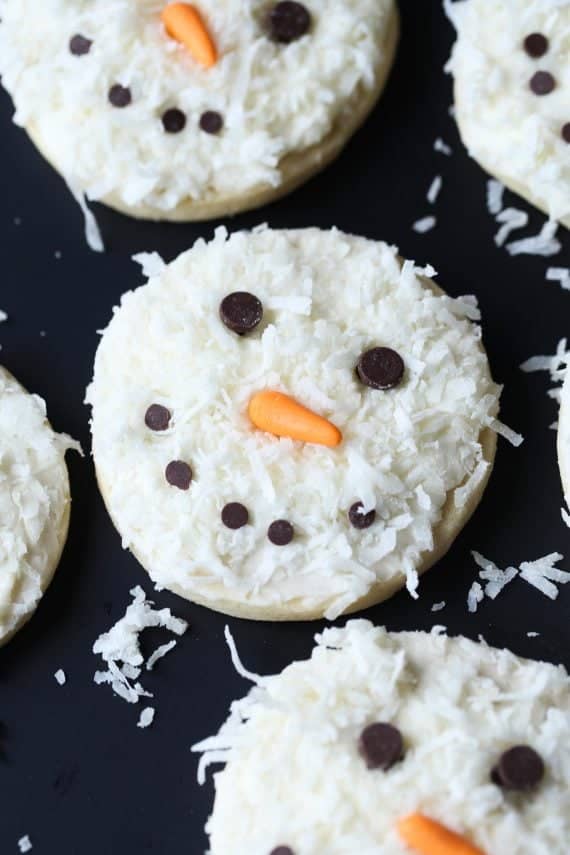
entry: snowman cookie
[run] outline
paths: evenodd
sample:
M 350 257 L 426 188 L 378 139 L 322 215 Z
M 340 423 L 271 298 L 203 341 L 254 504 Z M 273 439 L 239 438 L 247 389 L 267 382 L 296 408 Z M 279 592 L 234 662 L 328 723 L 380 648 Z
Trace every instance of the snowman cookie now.
M 45 403 L 37 396 L 28 394 L 5 369 L 0 366 L 0 644 L 4 643 L 31 617 L 50 582 L 57 566 L 66 540 L 70 513 L 70 497 L 68 475 L 64 457 L 67 450 L 77 446 L 68 436 L 55 434 L 47 421 Z
M 445 0 L 445 6 L 459 34 L 448 67 L 454 76 L 456 116 L 462 138 L 471 155 L 490 173 L 556 220 L 570 228 L 570 1 L 564 0 Z
M 230 235 L 222 228 L 208 245 L 202 240 L 167 267 L 154 259 L 150 283 L 124 296 L 99 346 L 87 399 L 92 407 L 93 454 L 102 494 L 125 545 L 135 553 L 157 585 L 224 612 L 251 618 L 288 619 L 330 617 L 383 600 L 405 584 L 415 594 L 419 575 L 445 552 L 477 505 L 493 465 L 499 392 L 490 375 L 473 298 L 450 299 L 425 277 L 431 273 L 399 259 L 395 248 L 331 230 L 274 231 L 263 228 Z
M 567 506 L 570 508 L 570 371 L 566 370 L 566 377 L 561 394 L 561 402 L 558 427 L 557 447 L 559 464 L 562 480 L 563 489 Z
M 398 21 L 395 0 L 306 0 L 297 3 L 292 0 L 198 0 L 194 4 L 152 0 L 126 0 L 111 7 L 106 0 L 0 0 L 0 71 L 3 83 L 14 99 L 17 123 L 25 127 L 39 148 L 75 190 L 133 216 L 169 220 L 196 220 L 222 216 L 258 206 L 285 194 L 327 165 L 338 153 L 372 109 L 385 84 L 397 43 Z
M 209 762 L 227 764 L 215 777 L 215 803 L 207 828 L 212 855 L 484 855 L 566 855 L 570 836 L 570 680 L 563 667 L 520 659 L 511 653 L 467 640 L 420 632 L 390 633 L 363 620 L 323 631 L 309 660 L 293 663 L 277 676 L 254 678 L 258 684 L 245 698 L 232 704 L 231 715 L 218 734 L 193 749 L 206 752 L 201 762 L 200 781 Z

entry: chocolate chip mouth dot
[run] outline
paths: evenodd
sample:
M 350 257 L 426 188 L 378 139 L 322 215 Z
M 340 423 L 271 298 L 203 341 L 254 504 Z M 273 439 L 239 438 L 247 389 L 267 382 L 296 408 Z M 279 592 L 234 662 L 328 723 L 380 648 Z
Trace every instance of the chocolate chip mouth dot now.
M 527 791 L 537 786 L 543 778 L 545 770 L 543 761 L 539 754 L 529 746 L 519 745 L 511 748 L 502 754 L 497 765 L 492 771 L 492 780 L 500 786 L 508 790 Z
M 292 524 L 286 520 L 276 520 L 269 526 L 267 534 L 269 540 L 276 546 L 283 546 L 287 545 L 292 541 L 294 534 L 294 530 Z
M 249 518 L 249 513 L 247 509 L 243 504 L 237 502 L 233 502 L 225 505 L 222 510 L 221 517 L 223 523 L 228 529 L 237 530 L 247 525 Z
M 261 321 L 263 316 L 263 308 L 259 299 L 249 292 L 234 292 L 225 297 L 220 304 L 220 316 L 225 326 L 239 335 L 243 335 L 252 331 L 256 328 Z
M 166 468 L 165 475 L 167 482 L 172 486 L 176 487 L 181 490 L 188 490 L 193 476 L 191 467 L 185 461 L 176 460 L 169 463 Z
M 214 135 L 219 133 L 223 126 L 223 117 L 219 112 L 210 110 L 204 112 L 201 116 L 199 122 L 199 126 L 201 130 L 209 134 Z
M 293 0 L 283 0 L 275 4 L 268 16 L 268 29 L 270 36 L 274 41 L 286 44 L 290 43 L 300 38 L 307 33 L 311 25 L 311 15 L 304 5 Z
M 387 771 L 404 758 L 403 740 L 400 731 L 391 724 L 379 722 L 369 725 L 362 731 L 359 741 L 359 750 L 369 770 L 380 769 Z
M 165 132 L 173 134 L 181 132 L 186 127 L 186 116 L 184 112 L 176 108 L 172 108 L 165 112 L 162 117 L 162 122 Z
M 548 52 L 549 46 L 548 40 L 542 33 L 532 33 L 527 36 L 524 41 L 524 48 L 527 54 L 532 58 L 536 59 L 542 57 Z
M 371 388 L 381 390 L 386 390 L 394 388 L 400 384 L 403 378 L 405 368 L 403 360 L 397 352 L 390 348 L 384 347 L 377 347 L 364 352 L 359 359 L 356 369 L 360 381 Z
M 349 509 L 348 515 L 350 522 L 355 529 L 367 529 L 374 523 L 376 516 L 376 510 L 373 509 L 366 513 L 363 513 L 363 506 L 362 502 L 356 502 Z
M 556 81 L 550 72 L 544 71 L 537 71 L 532 77 L 529 84 L 532 92 L 539 96 L 549 95 L 554 89 L 556 85 Z
M 169 426 L 171 415 L 170 411 L 162 405 L 158 404 L 151 404 L 148 408 L 145 414 L 145 425 L 151 430 L 159 432 L 160 431 L 165 431 Z
M 89 53 L 93 42 L 89 39 L 80 34 L 76 34 L 70 39 L 69 46 L 70 52 L 75 56 L 83 56 Z
M 123 108 L 131 104 L 132 98 L 130 89 L 119 84 L 114 84 L 110 89 L 108 95 L 108 99 L 113 106 L 119 108 Z
M 286 846 L 278 846 L 271 851 L 270 855 L 295 855 L 294 851 L 290 847 Z
M 570 144 L 570 122 L 567 122 L 562 128 L 561 132 L 562 138 L 565 142 Z

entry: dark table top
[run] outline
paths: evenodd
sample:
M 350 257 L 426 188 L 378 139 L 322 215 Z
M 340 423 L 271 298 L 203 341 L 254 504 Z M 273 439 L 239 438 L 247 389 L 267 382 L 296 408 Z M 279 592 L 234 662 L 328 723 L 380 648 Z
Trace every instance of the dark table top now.
M 504 567 L 557 551 L 570 554 L 570 532 L 559 518 L 562 498 L 555 453 L 555 404 L 546 396 L 547 375 L 523 375 L 518 366 L 530 355 L 553 352 L 559 339 L 569 333 L 570 295 L 544 277 L 548 265 L 568 265 L 569 235 L 563 234 L 564 252 L 555 259 L 510 256 L 492 242 L 497 227 L 485 208 L 486 176 L 464 151 L 449 113 L 452 81 L 442 71 L 454 36 L 437 0 L 400 0 L 403 23 L 401 47 L 387 90 L 370 120 L 331 168 L 285 200 L 227 223 L 231 230 L 267 221 L 274 227 L 330 226 L 398 244 L 404 256 L 435 265 L 441 285 L 452 295 L 476 293 L 483 309 L 485 343 L 496 380 L 505 384 L 501 418 L 527 438 L 519 450 L 500 440 L 495 472 L 480 508 L 443 561 L 421 581 L 421 598 L 415 603 L 405 591 L 365 615 L 391 629 L 428 629 L 437 622 L 475 639 L 481 632 L 489 642 L 528 656 L 570 665 L 570 584 L 554 603 L 518 579 L 494 601 L 484 600 L 475 616 L 467 612 L 466 595 L 478 572 L 469 552 L 474 548 Z M 0 653 L 0 714 L 3 750 L 0 760 L 0 852 L 17 852 L 17 839 L 29 833 L 37 855 L 86 855 L 205 852 L 204 827 L 212 802 L 212 784 L 198 788 L 192 743 L 214 732 L 225 718 L 231 700 L 249 688 L 234 672 L 223 637 L 224 625 L 229 622 L 244 662 L 254 671 L 267 674 L 309 654 L 318 624 L 275 625 L 231 620 L 163 592 L 151 597 L 191 623 L 176 649 L 143 681 L 155 694 L 156 720 L 148 731 L 136 728 L 140 708 L 126 704 L 92 679 L 102 661 L 91 653 L 94 640 L 125 612 L 130 588 L 139 583 L 152 596 L 152 583 L 134 558 L 123 550 L 98 493 L 91 460 L 69 455 L 73 503 L 71 533 L 58 573 L 32 621 Z M 211 236 L 216 224 L 168 225 L 135 222 L 95 205 L 108 252 L 97 255 L 86 247 L 80 213 L 60 179 L 40 157 L 22 131 L 11 125 L 11 103 L 4 93 L 0 97 L 2 139 L 0 224 L 1 244 L 0 306 L 11 318 L 0 326 L 1 360 L 27 388 L 45 397 L 54 428 L 70 433 L 89 449 L 88 411 L 83 403 L 98 337 L 121 293 L 142 283 L 140 269 L 129 259 L 134 252 L 158 250 L 169 261 L 200 236 Z M 438 228 L 422 236 L 412 231 L 412 222 L 432 212 L 425 195 L 435 174 L 443 175 L 443 189 L 434 210 Z M 432 144 L 439 135 L 454 148 L 451 158 L 436 152 Z M 537 233 L 545 218 L 533 210 L 526 234 Z M 167 638 L 152 630 L 142 640 L 148 649 Z M 52 676 L 61 667 L 68 681 L 61 689 Z M 432 603 L 446 600 L 444 611 L 431 613 Z M 527 208 L 517 197 L 508 198 L 514 205 Z

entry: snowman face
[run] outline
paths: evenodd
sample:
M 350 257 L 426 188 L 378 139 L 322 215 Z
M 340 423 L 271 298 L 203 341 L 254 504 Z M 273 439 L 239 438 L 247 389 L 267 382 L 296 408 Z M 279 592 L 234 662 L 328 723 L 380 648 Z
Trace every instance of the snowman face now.
M 25 125 L 63 175 L 96 198 L 115 196 L 128 208 L 146 204 L 167 212 L 183 201 L 250 193 L 261 185 L 278 186 L 281 181 L 280 163 L 289 153 L 305 150 L 329 136 L 340 115 L 361 91 L 374 88 L 393 0 L 356 0 L 348 6 L 341 0 L 312 4 L 258 0 L 244 4 L 241 0 L 203 0 L 195 4 L 140 0 L 115 4 L 111 15 L 107 0 L 17 0 L 0 0 L 0 66 L 4 83 L 15 99 L 18 122 Z
M 509 653 L 463 639 L 419 633 L 390 633 L 365 621 L 351 621 L 342 629 L 327 629 L 318 639 L 310 660 L 294 663 L 277 676 L 261 677 L 249 696 L 232 704 L 231 715 L 218 734 L 193 749 L 205 752 L 198 779 L 210 762 L 227 764 L 215 778 L 215 805 L 207 827 L 212 855 L 268 855 L 282 851 L 296 855 L 346 855 L 357 852 L 367 855 L 499 855 L 547 855 L 564 852 L 570 832 L 570 716 L 570 680 L 562 668 L 521 660 Z
M 455 78 L 456 111 L 461 133 L 470 152 L 487 170 L 556 218 L 570 224 L 570 3 L 555 0 L 468 0 L 447 5 L 459 35 L 449 66 Z
M 478 328 L 465 318 L 474 305 L 437 295 L 420 280 L 412 263 L 402 268 L 393 248 L 330 231 L 274 232 L 264 229 L 227 237 L 222 229 L 208 246 L 201 241 L 135 292 L 125 296 L 100 345 L 88 399 L 93 407 L 93 448 L 99 479 L 109 509 L 123 537 L 159 584 L 208 601 L 224 595 L 266 605 L 297 602 L 338 612 L 364 595 L 378 579 L 396 587 L 404 571 L 413 587 L 420 555 L 433 548 L 433 533 L 449 493 L 472 475 L 475 482 L 487 473 L 479 437 L 497 410 L 498 389 L 491 382 Z M 286 397 L 288 428 L 280 433 L 273 422 L 259 420 L 252 405 L 262 395 Z M 291 400 L 322 428 L 328 441 L 290 431 Z M 241 335 L 232 329 L 231 312 L 255 325 Z M 249 305 L 230 308 L 236 291 L 249 297 Z M 456 497 L 458 509 L 470 498 L 472 483 Z M 379 348 L 390 357 L 377 365 L 369 354 Z

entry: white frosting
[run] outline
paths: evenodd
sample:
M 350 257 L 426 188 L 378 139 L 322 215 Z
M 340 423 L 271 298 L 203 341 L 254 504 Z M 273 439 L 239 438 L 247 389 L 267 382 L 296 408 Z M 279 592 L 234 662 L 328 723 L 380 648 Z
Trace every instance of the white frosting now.
M 47 421 L 45 404 L 42 399 L 23 390 L 5 370 L 0 367 L 0 642 L 11 634 L 35 609 L 51 577 L 66 537 L 69 496 L 68 474 L 64 458 L 66 450 L 76 445 L 68 436 L 55 434 Z
M 315 23 L 307 36 L 286 46 L 268 40 L 262 23 L 268 8 L 267 0 L 201 0 L 197 3 L 221 55 L 215 66 L 204 71 L 183 48 L 167 36 L 159 18 L 167 0 L 4 0 L 0 0 L 0 74 L 16 105 L 15 122 L 33 127 L 68 181 L 95 199 L 117 194 L 126 206 L 145 204 L 168 212 L 186 199 L 247 193 L 261 184 L 276 186 L 281 183 L 280 162 L 288 153 L 302 151 L 325 138 L 361 88 L 373 88 L 384 59 L 383 48 L 394 0 L 306 0 Z M 163 132 L 161 114 L 173 106 L 185 111 L 188 121 L 184 131 L 175 135 Z M 225 130 L 215 137 L 198 128 L 199 116 L 209 109 L 223 114 Z M 133 103 L 122 110 L 108 103 L 108 89 L 117 82 L 132 89 Z M 94 41 L 89 55 L 73 57 L 68 48 L 69 39 L 77 32 Z
M 318 639 L 310 660 L 289 665 L 280 675 L 263 678 L 247 697 L 232 704 L 231 715 L 218 735 L 193 748 L 206 753 L 204 762 L 228 762 L 224 770 L 215 776 L 216 799 L 208 827 L 212 855 L 267 855 L 277 845 L 287 845 L 298 855 L 411 855 L 394 828 L 398 818 L 419 811 L 439 821 L 491 855 L 564 855 L 570 838 L 570 680 L 562 667 L 522 660 L 510 652 L 439 634 L 411 633 L 392 634 L 365 621 L 352 621 L 343 629 L 327 629 Z M 547 773 L 535 791 L 511 795 L 491 782 L 490 775 L 502 752 L 517 744 L 528 744 L 542 756 Z M 405 747 L 404 759 L 387 772 L 367 769 L 357 747 L 362 728 L 376 721 L 390 722 L 401 730 Z
M 566 369 L 566 378 L 562 389 L 558 433 L 558 454 L 566 503 L 570 508 L 570 371 Z
M 463 0 L 457 2 L 443 1 L 459 33 L 448 67 L 455 77 L 458 118 L 464 140 L 471 155 L 488 169 L 533 199 L 555 219 L 568 220 L 570 216 L 570 145 L 562 139 L 562 128 L 570 119 L 570 0 Z M 538 60 L 529 57 L 522 46 L 526 36 L 539 31 L 548 38 L 550 45 L 547 54 Z M 551 72 L 556 81 L 556 87 L 550 95 L 536 96 L 529 88 L 530 78 L 539 70 Z
M 367 593 L 376 580 L 391 582 L 405 573 L 413 591 L 421 555 L 433 548 L 433 534 L 448 493 L 473 475 L 473 491 L 484 475 L 480 434 L 497 414 L 499 388 L 492 383 L 478 325 L 467 318 L 479 317 L 474 299 L 436 296 L 418 277 L 421 272 L 409 261 L 401 268 L 395 248 L 331 231 L 278 232 L 265 229 L 230 235 L 220 228 L 211 244 L 201 240 L 166 268 L 149 258 L 157 273 L 146 286 L 124 295 L 98 349 L 93 382 L 86 396 L 93 409 L 93 454 L 107 505 L 125 544 L 135 552 L 158 585 L 210 600 L 225 596 L 238 602 L 277 606 L 299 598 L 307 607 L 327 607 L 331 617 Z M 274 437 L 254 429 L 246 414 L 251 395 L 265 388 L 283 391 L 332 421 L 343 432 L 343 444 L 332 449 Z M 407 368 L 403 384 L 388 393 L 371 390 L 356 379 L 354 368 L 363 351 L 382 344 L 400 352 Z M 252 292 L 264 303 L 264 321 L 254 333 L 238 338 L 219 321 L 220 300 L 237 289 Z M 164 474 L 167 463 L 181 459 L 190 463 L 195 477 L 187 493 L 167 485 Z M 235 500 L 248 506 L 251 524 L 235 532 L 223 527 L 219 516 L 224 505 Z M 154 402 L 166 406 L 174 416 L 168 431 L 156 434 L 144 426 L 145 409 Z M 295 526 L 296 538 L 284 549 L 270 544 L 266 534 L 270 522 L 285 517 Z M 362 532 L 349 525 L 346 512 L 356 500 L 377 511 L 376 523 Z M 456 495 L 456 506 L 463 506 L 470 495 L 465 490 Z

